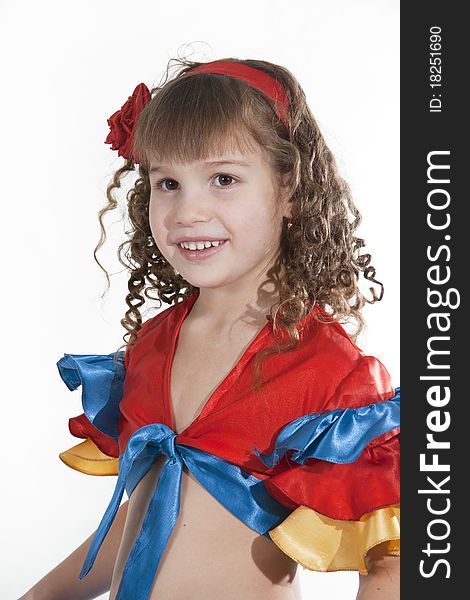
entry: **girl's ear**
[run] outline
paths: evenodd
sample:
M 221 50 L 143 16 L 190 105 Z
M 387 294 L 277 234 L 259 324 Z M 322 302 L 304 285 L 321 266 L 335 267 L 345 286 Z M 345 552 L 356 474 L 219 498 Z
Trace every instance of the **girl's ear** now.
M 285 198 L 284 200 L 283 216 L 289 219 L 293 218 L 292 217 L 292 207 L 293 203 L 291 199 L 286 200 Z

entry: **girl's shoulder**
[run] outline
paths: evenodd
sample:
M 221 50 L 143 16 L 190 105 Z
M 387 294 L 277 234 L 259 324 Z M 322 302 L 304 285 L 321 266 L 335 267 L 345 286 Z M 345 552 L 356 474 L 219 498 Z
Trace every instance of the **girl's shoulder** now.
M 81 400 L 83 411 L 80 415 L 69 418 L 68 429 L 73 436 L 85 440 L 59 454 L 60 459 L 71 468 L 92 475 L 118 475 L 120 403 L 124 393 L 125 380 L 131 357 L 138 358 L 148 345 L 146 340 L 153 344 L 152 334 L 158 333 L 165 323 L 169 322 L 169 317 L 181 308 L 184 302 L 180 302 L 145 320 L 138 332 L 135 342 L 124 351 L 112 352 L 108 354 L 65 354 L 57 363 L 60 376 L 70 391 L 81 388 Z
M 314 324 L 314 331 L 316 335 L 323 335 L 328 337 L 337 344 L 339 349 L 343 347 L 359 354 L 364 354 L 363 350 L 356 344 L 343 326 L 337 319 L 333 317 L 326 311 L 317 305 L 312 309 L 311 318 L 307 321 L 311 324 Z
M 327 411 L 342 408 L 352 408 L 387 400 L 394 395 L 395 389 L 388 371 L 384 364 L 375 356 L 367 354 L 357 345 L 339 322 L 331 319 L 330 315 L 317 306 L 307 321 L 301 335 L 301 356 L 305 357 L 305 370 L 311 373 L 317 390 L 320 382 L 324 383 L 326 389 L 331 391 L 321 410 Z

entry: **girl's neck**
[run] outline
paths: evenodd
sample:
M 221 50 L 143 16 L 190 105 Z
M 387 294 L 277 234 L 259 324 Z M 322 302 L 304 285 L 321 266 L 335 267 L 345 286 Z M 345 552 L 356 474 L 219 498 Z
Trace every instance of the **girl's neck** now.
M 203 323 L 213 330 L 223 331 L 231 329 L 235 323 L 244 324 L 250 327 L 259 327 L 267 322 L 267 317 L 270 313 L 271 306 L 279 301 L 279 292 L 271 282 L 253 292 L 248 292 L 243 289 L 236 290 L 221 288 L 200 288 L 198 297 L 190 311 L 190 321 Z

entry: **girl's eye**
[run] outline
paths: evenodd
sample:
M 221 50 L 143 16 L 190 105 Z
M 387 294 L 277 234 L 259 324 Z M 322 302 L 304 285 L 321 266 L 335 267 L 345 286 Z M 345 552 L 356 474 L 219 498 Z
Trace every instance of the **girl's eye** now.
M 220 178 L 220 180 L 224 179 L 225 181 L 228 179 L 233 180 L 231 181 L 236 181 L 235 178 L 229 175 L 221 174 L 215 176 L 216 180 L 218 178 Z M 229 187 L 228 185 L 224 184 L 222 184 L 222 187 Z
M 178 183 L 173 179 L 166 178 L 159 181 L 155 184 L 156 189 L 162 189 L 165 191 L 172 191 L 176 188 L 172 185 Z M 166 187 L 162 187 L 162 185 L 166 182 L 171 182 L 171 185 L 169 189 Z

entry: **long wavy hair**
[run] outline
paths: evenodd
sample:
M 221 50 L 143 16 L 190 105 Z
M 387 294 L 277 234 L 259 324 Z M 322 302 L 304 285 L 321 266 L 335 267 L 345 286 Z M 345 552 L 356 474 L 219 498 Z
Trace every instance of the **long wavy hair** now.
M 239 62 L 266 72 L 282 84 L 289 98 L 289 131 L 263 93 L 236 78 L 202 72 L 183 77 L 186 72 L 201 63 L 179 58 L 170 60 L 161 83 L 151 90 L 151 99 L 139 115 L 133 139 L 133 155 L 140 157 L 138 166 L 130 158 L 114 174 L 107 188 L 107 205 L 98 212 L 102 236 L 94 250 L 95 259 L 104 272 L 109 286 L 109 275 L 97 258 L 97 252 L 107 239 L 102 217 L 118 206 L 112 192 L 121 186 L 128 172 L 137 171 L 138 177 L 126 196 L 131 229 L 125 233 L 128 237 L 118 248 L 118 260 L 130 272 L 126 302 L 128 308 L 121 323 L 127 331 L 124 338 L 126 348 L 133 344 L 142 325 L 141 308 L 147 299 L 157 302 L 157 309 L 181 301 L 199 289 L 183 278 L 162 255 L 152 236 L 149 220 L 150 181 L 149 172 L 151 159 L 182 162 L 204 159 L 232 148 L 250 152 L 257 146 L 265 149 L 275 178 L 292 199 L 292 215 L 289 226 L 284 218 L 277 260 L 268 274 L 278 280 L 280 301 L 271 307 L 270 316 L 278 343 L 257 353 L 254 364 L 255 388 L 258 387 L 261 363 L 268 355 L 290 350 L 299 343 L 298 324 L 316 305 L 324 310 L 317 312 L 316 318 L 338 321 L 349 326 L 349 334 L 354 341 L 365 325 L 361 310 L 365 303 L 374 303 L 383 297 L 383 286 L 375 277 L 370 254 L 360 252 L 366 243 L 354 234 L 361 221 L 361 216 L 353 201 L 349 186 L 339 174 L 334 156 L 328 147 L 297 80 L 286 68 L 266 61 L 228 58 L 222 60 Z M 369 287 L 371 297 L 367 298 L 358 287 L 361 272 L 365 279 L 376 285 Z M 170 77 L 173 67 L 177 71 Z

